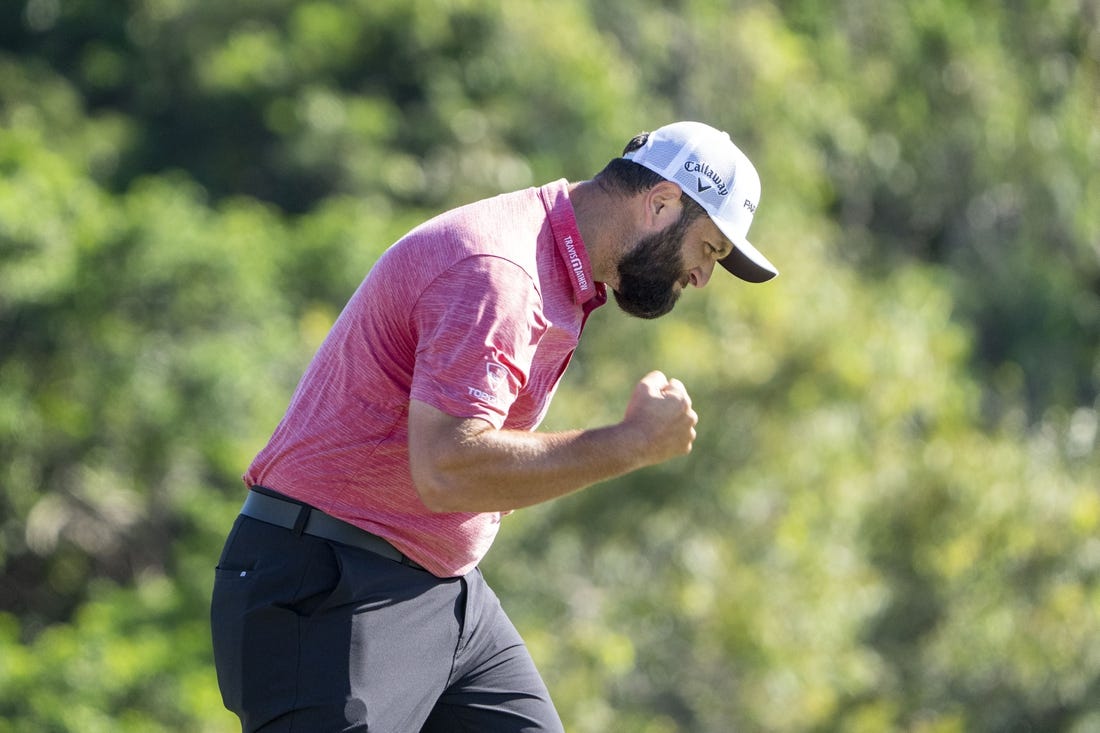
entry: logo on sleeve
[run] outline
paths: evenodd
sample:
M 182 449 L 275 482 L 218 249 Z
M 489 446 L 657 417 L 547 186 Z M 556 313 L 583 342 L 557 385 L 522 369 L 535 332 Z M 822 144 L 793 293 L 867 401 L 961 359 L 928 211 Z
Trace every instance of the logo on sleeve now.
M 486 365 L 488 385 L 491 391 L 489 392 L 473 387 L 468 387 L 468 393 L 475 398 L 491 404 L 498 403 L 498 398 L 495 394 L 499 388 L 505 381 L 507 377 L 507 370 L 503 365 L 493 362 L 488 362 Z
M 495 392 L 506 379 L 507 372 L 504 366 L 498 363 L 492 362 L 486 364 L 488 382 L 491 389 Z

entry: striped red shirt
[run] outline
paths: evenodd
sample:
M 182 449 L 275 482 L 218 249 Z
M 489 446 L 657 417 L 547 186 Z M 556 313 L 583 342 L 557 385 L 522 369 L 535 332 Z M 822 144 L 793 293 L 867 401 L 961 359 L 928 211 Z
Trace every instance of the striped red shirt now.
M 506 194 L 449 211 L 416 228 L 383 253 L 346 306 L 300 381 L 283 420 L 244 476 L 247 485 L 265 485 L 383 537 L 439 577 L 459 576 L 475 568 L 490 546 L 500 523 L 500 513 L 431 513 L 420 500 L 411 480 L 407 446 L 407 416 L 411 397 L 458 418 L 482 418 L 497 428 L 532 430 L 539 425 L 579 339 L 587 315 L 608 299 L 603 284 L 595 282 L 569 199 L 567 181 L 561 180 L 543 186 Z

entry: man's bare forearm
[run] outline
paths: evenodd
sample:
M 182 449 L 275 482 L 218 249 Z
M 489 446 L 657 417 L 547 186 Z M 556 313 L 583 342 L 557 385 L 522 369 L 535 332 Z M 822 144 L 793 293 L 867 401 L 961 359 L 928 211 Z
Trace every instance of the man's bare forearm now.
M 424 503 L 431 511 L 446 512 L 503 511 L 525 507 L 563 496 L 599 482 L 691 451 L 697 419 L 683 385 L 655 371 L 637 384 L 623 421 L 614 425 L 592 429 L 547 433 L 496 429 L 483 420 L 453 418 L 424 403 L 413 401 L 410 406 L 409 425 L 410 461 L 413 479 Z
M 495 429 L 477 420 L 486 428 L 455 440 L 450 448 L 436 444 L 433 460 L 412 463 L 424 467 L 412 473 L 418 490 L 429 510 L 442 512 L 483 512 L 512 510 L 548 501 L 644 466 L 629 428 L 620 425 L 587 430 L 547 433 Z

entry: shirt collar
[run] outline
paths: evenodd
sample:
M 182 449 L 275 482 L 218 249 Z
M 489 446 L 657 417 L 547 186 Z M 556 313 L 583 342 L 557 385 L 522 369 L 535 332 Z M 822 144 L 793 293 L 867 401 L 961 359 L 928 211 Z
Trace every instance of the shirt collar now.
M 575 213 L 568 196 L 568 182 L 562 179 L 543 186 L 538 190 L 547 212 L 551 230 L 560 256 L 570 276 L 573 287 L 575 303 L 585 305 L 587 311 L 606 303 L 607 297 L 605 285 L 595 280 L 589 258 L 575 219 Z

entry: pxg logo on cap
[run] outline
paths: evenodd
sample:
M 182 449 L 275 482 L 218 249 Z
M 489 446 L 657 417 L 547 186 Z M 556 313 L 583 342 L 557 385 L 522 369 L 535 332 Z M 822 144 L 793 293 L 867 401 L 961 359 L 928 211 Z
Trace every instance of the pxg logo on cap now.
M 725 133 L 702 123 L 685 121 L 664 126 L 650 133 L 644 145 L 623 157 L 648 168 L 679 185 L 684 192 L 700 204 L 726 238 L 734 245 L 734 251 L 720 262 L 731 273 L 748 282 L 765 282 L 779 274 L 774 265 L 747 240 L 747 234 L 759 202 L 761 189 L 759 176 L 753 164 Z

